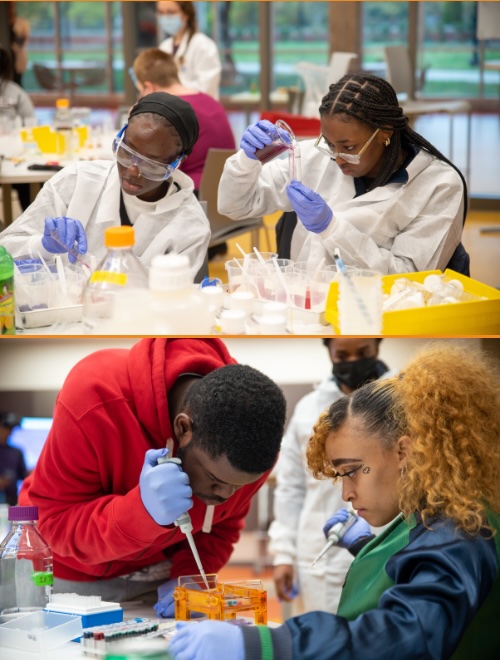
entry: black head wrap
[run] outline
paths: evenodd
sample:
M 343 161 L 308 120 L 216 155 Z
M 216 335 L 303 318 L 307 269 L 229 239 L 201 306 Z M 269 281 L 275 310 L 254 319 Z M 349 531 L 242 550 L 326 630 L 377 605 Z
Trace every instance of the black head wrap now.
M 129 119 L 136 115 L 143 113 L 153 113 L 164 117 L 172 124 L 178 133 L 181 139 L 183 147 L 183 152 L 186 156 L 190 154 L 198 138 L 199 132 L 199 124 L 195 113 L 191 105 L 180 97 L 163 92 L 154 92 L 141 98 L 132 109 L 129 115 Z

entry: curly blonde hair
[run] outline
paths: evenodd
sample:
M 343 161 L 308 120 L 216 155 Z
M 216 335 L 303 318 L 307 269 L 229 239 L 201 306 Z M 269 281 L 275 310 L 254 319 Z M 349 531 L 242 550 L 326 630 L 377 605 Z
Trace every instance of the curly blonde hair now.
M 466 350 L 463 346 L 437 341 L 426 346 L 413 357 L 399 376 L 370 383 L 334 403 L 318 420 L 307 448 L 308 466 L 316 478 L 334 478 L 335 472 L 326 455 L 325 444 L 328 436 L 341 428 L 348 418 L 358 418 L 367 433 L 375 435 L 386 449 L 390 449 L 402 435 L 410 436 L 407 459 L 407 469 L 399 484 L 400 509 L 406 517 L 418 510 L 422 516 L 424 523 L 435 516 L 444 516 L 453 520 L 457 526 L 471 535 L 477 535 L 482 527 L 491 529 L 486 522 L 486 508 L 500 512 L 500 376 L 497 365 L 482 352 Z

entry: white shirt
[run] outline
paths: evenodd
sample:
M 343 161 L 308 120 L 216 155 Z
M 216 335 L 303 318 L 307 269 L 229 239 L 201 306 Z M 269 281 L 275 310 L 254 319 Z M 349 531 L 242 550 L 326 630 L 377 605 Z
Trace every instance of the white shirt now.
M 196 32 L 188 43 L 188 33 L 184 34 L 174 57 L 178 67 L 180 81 L 182 85 L 208 94 L 217 100 L 219 99 L 219 90 L 222 67 L 218 50 L 216 43 L 202 32 Z M 162 42 L 158 48 L 172 55 L 174 47 L 173 37 L 170 37 Z
M 334 215 L 329 227 L 319 234 L 307 231 L 299 220 L 292 236 L 291 258 L 297 261 L 309 261 L 315 265 L 325 258 L 327 263 L 334 263 L 334 250 L 338 247 L 345 263 L 356 267 L 373 269 L 383 274 L 411 272 L 445 268 L 461 239 L 463 220 L 464 193 L 462 182 L 458 174 L 451 166 L 422 150 L 417 154 L 407 167 L 408 179 L 407 183 L 391 183 L 376 188 L 355 198 L 354 178 L 343 174 L 337 164 L 314 148 L 314 139 L 300 142 L 302 158 L 302 183 L 318 193 L 330 206 Z M 236 220 L 293 210 L 286 191 L 289 180 L 288 158 L 277 158 L 265 165 L 248 157 L 241 150 L 226 162 L 219 186 L 218 211 Z
M 54 257 L 40 246 L 45 218 L 65 216 L 77 219 L 83 224 L 87 235 L 89 253 L 95 256 L 98 262 L 105 256 L 104 233 L 106 228 L 120 225 L 119 205 L 120 187 L 117 167 L 113 161 L 81 161 L 69 165 L 47 181 L 33 203 L 16 221 L 0 234 L 0 242 L 13 257 L 37 257 L 37 251 L 41 251 L 43 257 Z M 192 267 L 193 279 L 203 263 L 210 238 L 210 228 L 208 220 L 199 203 L 193 194 L 193 181 L 181 172 L 175 171 L 170 179 L 178 186 L 171 185 L 166 196 L 154 204 L 145 203 L 152 209 L 136 210 L 134 222 L 135 242 L 134 253 L 146 268 L 150 266 L 152 258 L 169 252 L 188 255 Z
M 0 114 L 8 117 L 13 120 L 18 116 L 23 119 L 35 117 L 34 107 L 29 95 L 17 84 L 12 81 L 4 80 L 0 80 Z

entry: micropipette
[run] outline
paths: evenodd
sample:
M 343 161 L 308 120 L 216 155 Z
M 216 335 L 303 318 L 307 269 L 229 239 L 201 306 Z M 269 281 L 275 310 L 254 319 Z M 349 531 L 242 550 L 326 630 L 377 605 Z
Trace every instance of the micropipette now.
M 59 236 L 58 232 L 55 230 L 50 231 L 50 236 L 60 245 L 66 249 L 68 253 L 72 255 L 75 259 L 89 270 L 91 270 L 90 266 L 83 258 L 80 252 L 74 247 L 67 248 L 69 247 L 63 242 Z
M 193 537 L 192 532 L 193 528 L 191 519 L 189 513 L 185 512 L 178 517 L 173 523 L 180 528 L 181 532 L 185 534 L 197 565 L 198 569 L 208 591 L 210 589 L 207 578 L 200 559 Z M 162 456 L 157 461 L 158 464 L 169 463 L 174 463 L 178 465 L 181 470 L 181 459 L 177 458 L 169 458 L 166 456 Z
M 358 516 L 349 510 L 347 519 L 344 521 L 340 521 L 334 525 L 333 525 L 328 534 L 328 539 L 326 544 L 311 565 L 311 567 L 315 565 L 318 560 L 322 558 L 325 553 L 334 545 L 340 541 L 348 529 L 358 520 Z

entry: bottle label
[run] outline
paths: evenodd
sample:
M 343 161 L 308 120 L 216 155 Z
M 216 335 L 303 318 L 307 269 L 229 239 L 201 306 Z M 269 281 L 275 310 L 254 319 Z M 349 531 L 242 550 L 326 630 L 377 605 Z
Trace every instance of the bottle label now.
M 91 283 L 96 282 L 104 282 L 113 284 L 121 286 L 125 286 L 128 278 L 127 274 L 123 273 L 119 273 L 107 271 L 94 271 L 91 276 L 90 281 Z
M 35 584 L 37 586 L 48 586 L 53 585 L 53 572 L 33 572 L 31 578 L 31 579 Z
M 13 278 L 9 278 L 0 280 L 0 335 L 5 334 L 15 334 L 15 323 L 14 300 L 14 290 Z

